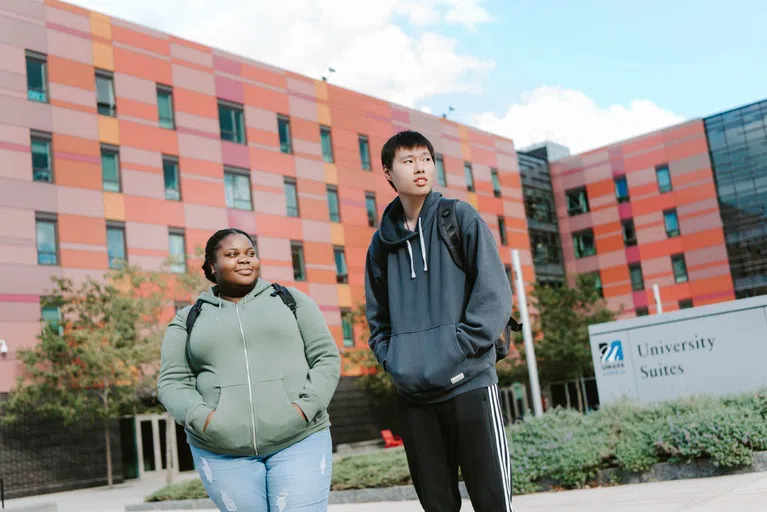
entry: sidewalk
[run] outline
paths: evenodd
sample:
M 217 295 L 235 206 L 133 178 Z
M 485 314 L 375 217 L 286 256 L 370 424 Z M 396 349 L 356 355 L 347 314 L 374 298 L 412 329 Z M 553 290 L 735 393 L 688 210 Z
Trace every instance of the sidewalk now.
M 585 490 L 527 495 L 514 498 L 516 512 L 677 512 L 712 512 L 731 511 L 746 512 L 767 510 L 767 473 L 751 473 L 742 475 L 623 486 Z M 126 504 L 140 503 L 144 496 L 164 485 L 164 476 L 152 476 L 140 482 L 135 481 L 117 486 L 113 489 L 98 488 L 12 500 L 7 505 L 8 512 L 12 512 L 15 507 L 49 503 L 58 503 L 58 512 L 123 512 Z M 329 512 L 417 512 L 422 510 L 417 502 L 391 502 L 366 504 L 329 506 Z M 462 511 L 472 512 L 471 504 L 465 501 Z M 180 479 L 195 478 L 196 473 L 185 473 Z

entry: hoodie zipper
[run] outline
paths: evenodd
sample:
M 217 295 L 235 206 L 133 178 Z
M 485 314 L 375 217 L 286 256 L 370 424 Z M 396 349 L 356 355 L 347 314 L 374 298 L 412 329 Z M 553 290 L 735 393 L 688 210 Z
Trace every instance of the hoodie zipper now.
M 245 356 L 246 367 L 250 408 L 252 425 L 253 443 L 255 454 L 258 455 L 257 437 L 255 415 L 253 400 L 251 377 L 247 344 L 239 310 L 239 305 L 235 303 L 236 310 Z

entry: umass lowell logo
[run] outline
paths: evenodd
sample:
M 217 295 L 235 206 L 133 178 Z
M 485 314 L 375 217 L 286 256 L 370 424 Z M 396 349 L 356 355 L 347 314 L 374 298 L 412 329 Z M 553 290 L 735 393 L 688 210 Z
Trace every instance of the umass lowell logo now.
M 600 343 L 598 346 L 600 354 L 601 365 L 603 370 L 624 370 L 624 354 L 622 344 L 620 340 L 615 340 L 608 343 Z

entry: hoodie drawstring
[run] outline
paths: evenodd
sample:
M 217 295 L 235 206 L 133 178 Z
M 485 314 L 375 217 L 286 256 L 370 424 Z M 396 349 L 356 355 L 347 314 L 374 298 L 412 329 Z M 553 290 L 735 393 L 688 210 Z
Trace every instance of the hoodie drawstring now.
M 421 249 L 421 254 L 424 265 L 424 272 L 428 272 L 428 267 L 426 259 L 426 252 L 423 234 L 421 218 L 419 217 L 418 225 L 419 231 L 419 237 Z M 416 278 L 414 267 L 412 246 L 409 240 L 407 240 L 406 243 L 410 260 L 411 276 L 411 280 Z
M 222 304 L 223 301 L 220 298 L 219 301 L 217 313 L 216 317 L 215 322 L 218 322 L 220 313 L 221 312 Z
M 421 250 L 422 258 L 424 265 L 424 272 L 428 272 L 428 268 L 426 260 L 426 252 L 423 234 L 421 218 L 420 217 L 418 222 L 419 226 L 419 231 Z

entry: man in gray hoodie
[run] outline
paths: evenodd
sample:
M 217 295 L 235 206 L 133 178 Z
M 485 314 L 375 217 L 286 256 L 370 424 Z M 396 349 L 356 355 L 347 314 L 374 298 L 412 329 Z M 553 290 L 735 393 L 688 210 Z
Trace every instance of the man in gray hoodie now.
M 394 135 L 381 149 L 384 174 L 399 195 L 385 209 L 379 230 L 373 235 L 366 261 L 366 314 L 370 329 L 369 344 L 381 366 L 391 374 L 399 394 L 399 417 L 410 471 L 420 502 L 426 511 L 459 511 L 461 504 L 458 482 L 459 466 L 476 512 L 511 512 L 511 469 L 497 386 L 495 343 L 510 318 L 512 303 L 511 290 L 492 233 L 478 212 L 469 204 L 459 201 L 455 207 L 465 264 L 465 272 L 456 265 L 439 233 L 437 215 L 442 195 L 432 191 L 435 176 L 435 156 L 432 144 L 418 132 L 406 131 Z

